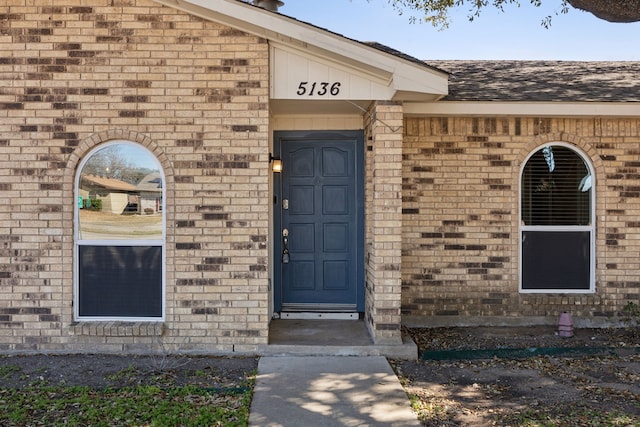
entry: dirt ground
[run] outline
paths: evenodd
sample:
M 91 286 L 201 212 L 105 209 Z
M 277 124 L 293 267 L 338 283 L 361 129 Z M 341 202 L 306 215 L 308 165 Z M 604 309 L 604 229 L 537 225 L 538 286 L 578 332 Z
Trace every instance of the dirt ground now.
M 19 388 L 34 384 L 74 386 L 86 386 L 97 388 L 118 387 L 144 385 L 193 385 L 211 388 L 242 387 L 246 379 L 255 373 L 258 359 L 251 357 L 198 357 L 176 356 L 129 356 L 107 355 L 77 355 L 40 355 L 6 356 L 0 357 L 0 388 Z
M 408 330 L 423 351 L 455 351 L 451 353 L 438 353 L 438 360 L 391 361 L 425 426 L 640 426 L 640 342 L 637 335 L 624 330 L 592 329 L 577 330 L 573 338 L 559 338 L 552 328 L 445 328 Z M 97 355 L 29 356 L 0 356 L 0 388 L 23 387 L 30 384 L 69 385 L 85 385 L 97 388 L 127 386 L 143 384 L 176 385 L 191 384 L 206 387 L 241 387 L 245 379 L 254 373 L 258 358 L 222 357 L 166 357 Z M 493 357 L 474 360 L 472 352 L 455 353 L 464 350 L 527 348 L 563 348 L 593 349 L 595 353 L 538 355 L 533 357 L 511 358 Z
M 640 342 L 636 334 L 623 329 L 590 329 L 576 330 L 574 338 L 560 338 L 552 327 L 528 328 L 446 328 L 409 330 L 421 349 L 431 352 L 432 360 L 397 361 L 395 367 L 408 394 L 412 396 L 425 426 L 640 426 Z M 522 357 L 522 353 L 516 353 L 517 358 L 501 357 L 511 355 L 509 349 L 551 349 L 550 354 Z M 486 357 L 486 349 L 496 350 L 497 356 L 474 360 L 474 355 Z M 568 356 L 559 350 L 564 348 L 577 349 Z

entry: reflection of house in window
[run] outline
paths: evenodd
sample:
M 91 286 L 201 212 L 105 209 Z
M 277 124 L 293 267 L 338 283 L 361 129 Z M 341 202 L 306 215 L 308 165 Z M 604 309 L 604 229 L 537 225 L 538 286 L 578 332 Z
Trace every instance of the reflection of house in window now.
M 162 211 L 162 178 L 160 173 L 152 173 L 145 176 L 136 187 L 136 195 L 139 202 L 139 213 L 146 214 L 150 214 L 157 213 Z
M 130 194 L 136 190 L 135 186 L 126 182 L 116 179 L 105 177 L 101 177 L 93 175 L 82 174 L 79 192 L 83 200 L 83 208 L 91 208 L 105 212 L 116 214 L 122 214 L 127 208 L 130 202 Z M 93 200 L 101 200 L 100 204 L 90 202 Z
M 82 175 L 81 180 L 80 192 L 83 202 L 81 208 L 92 209 L 114 214 L 153 214 L 162 212 L 162 178 L 159 172 L 147 174 L 136 186 L 117 179 L 92 175 Z M 99 199 L 99 203 L 91 202 Z

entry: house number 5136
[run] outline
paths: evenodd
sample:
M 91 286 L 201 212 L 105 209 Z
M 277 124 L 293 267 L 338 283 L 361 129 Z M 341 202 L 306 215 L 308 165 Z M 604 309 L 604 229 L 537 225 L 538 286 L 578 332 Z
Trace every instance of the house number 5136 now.
M 313 96 L 315 95 L 320 96 L 336 96 L 340 93 L 341 83 L 339 82 L 330 83 L 328 82 L 300 82 L 297 92 L 296 92 L 298 96 Z

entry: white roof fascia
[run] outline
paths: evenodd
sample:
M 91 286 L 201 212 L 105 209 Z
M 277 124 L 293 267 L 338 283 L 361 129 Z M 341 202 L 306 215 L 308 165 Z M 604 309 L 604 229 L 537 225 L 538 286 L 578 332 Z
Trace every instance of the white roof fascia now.
M 638 117 L 640 109 L 639 103 L 631 102 L 510 102 L 488 101 L 441 101 L 435 103 L 405 102 L 403 109 L 405 115 L 422 116 L 532 116 L 541 117 L 545 116 L 566 117 Z
M 308 52 L 314 52 L 321 56 L 329 55 L 338 58 L 342 63 L 374 73 L 378 70 L 383 76 L 393 73 L 392 86 L 395 92 L 402 93 L 425 94 L 424 100 L 433 99 L 433 95 L 444 96 L 448 95 L 448 74 L 404 59 L 352 40 L 283 15 L 269 11 L 235 0 L 154 0 L 155 2 L 216 22 L 236 28 L 248 33 L 284 44 L 303 48 Z M 401 100 L 397 94 L 394 99 Z

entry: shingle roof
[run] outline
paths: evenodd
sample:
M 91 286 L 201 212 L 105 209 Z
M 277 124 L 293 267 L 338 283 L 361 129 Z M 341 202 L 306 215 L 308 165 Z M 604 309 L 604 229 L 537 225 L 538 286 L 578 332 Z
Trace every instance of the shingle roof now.
M 427 62 L 418 59 L 412 56 L 385 45 L 378 42 L 364 41 L 361 42 L 356 40 L 352 40 L 359 43 L 364 44 L 377 50 L 387 53 L 396 57 L 401 58 L 414 63 L 429 67 L 429 68 L 434 69 L 434 67 L 437 71 L 441 71 Z
M 82 179 L 109 190 L 126 191 L 132 191 L 137 188 L 133 185 L 120 180 L 115 179 L 106 177 L 101 177 L 93 175 L 86 175 L 82 174 Z
M 428 64 L 449 73 L 449 94 L 444 100 L 457 101 L 554 101 L 575 102 L 598 101 L 640 102 L 640 62 L 585 62 L 563 61 L 519 61 L 497 60 L 446 60 L 434 61 L 428 60 Z
M 162 178 L 159 172 L 154 172 L 147 175 L 140 181 L 136 187 L 137 191 L 152 192 L 162 192 Z

